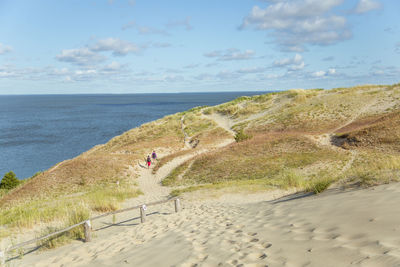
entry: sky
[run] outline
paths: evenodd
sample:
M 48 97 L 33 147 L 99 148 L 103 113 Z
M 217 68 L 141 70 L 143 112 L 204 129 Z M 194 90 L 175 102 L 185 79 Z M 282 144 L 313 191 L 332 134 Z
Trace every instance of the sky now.
M 149 93 L 286 90 L 296 88 L 328 88 L 346 87 L 363 84 L 391 84 L 400 82 L 400 1 L 396 0 L 173 0 L 24 0 L 0 0 L 0 94 Z

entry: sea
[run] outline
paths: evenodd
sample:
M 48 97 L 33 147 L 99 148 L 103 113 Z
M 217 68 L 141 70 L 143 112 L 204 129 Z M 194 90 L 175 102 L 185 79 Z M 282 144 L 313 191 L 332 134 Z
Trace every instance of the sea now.
M 67 159 L 73 158 L 96 145 L 106 143 L 112 138 L 140 125 L 163 117 L 167 115 L 187 110 L 194 107 L 207 105 L 211 106 L 230 101 L 240 96 L 249 96 L 261 94 L 268 92 L 217 92 L 213 93 L 185 93 L 163 94 L 126 94 L 110 95 L 106 94 L 84 95 L 0 95 L 0 180 L 8 171 L 13 171 L 19 179 L 29 178 L 37 172 L 46 170 L 57 163 Z

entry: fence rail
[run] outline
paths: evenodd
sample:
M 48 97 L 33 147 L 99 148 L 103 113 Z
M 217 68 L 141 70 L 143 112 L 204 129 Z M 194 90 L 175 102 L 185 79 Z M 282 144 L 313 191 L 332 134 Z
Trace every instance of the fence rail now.
M 147 207 L 166 203 L 174 200 L 175 204 L 175 212 L 179 212 L 180 208 L 180 201 L 178 197 L 174 197 L 168 199 L 150 203 L 146 204 L 143 204 L 123 209 L 110 212 L 89 218 L 89 219 L 78 223 L 61 230 L 46 235 L 41 237 L 30 240 L 11 246 L 7 248 L 3 251 L 0 250 L 0 266 L 4 265 L 6 260 L 6 256 L 8 252 L 9 252 L 27 245 L 61 234 L 81 225 L 84 225 L 85 232 L 85 242 L 91 242 L 91 222 L 98 219 L 112 215 L 140 208 L 141 223 L 145 222 L 146 215 L 146 211 Z

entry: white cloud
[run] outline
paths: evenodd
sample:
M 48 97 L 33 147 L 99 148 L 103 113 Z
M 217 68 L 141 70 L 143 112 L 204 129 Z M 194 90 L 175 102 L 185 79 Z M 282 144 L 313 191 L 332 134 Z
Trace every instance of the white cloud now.
M 302 62 L 299 64 L 290 66 L 289 69 L 290 70 L 295 71 L 303 69 L 305 67 L 305 63 L 303 62 Z
M 281 74 L 267 74 L 266 77 L 268 79 L 274 79 L 283 77 L 283 75 Z
M 220 51 L 218 50 L 209 52 L 204 54 L 205 58 L 206 57 L 216 58 L 218 60 L 223 61 L 242 60 L 252 59 L 255 53 L 253 50 L 246 50 L 242 52 L 240 50 L 233 48 L 224 51 Z
M 336 74 L 336 69 L 332 68 L 331 67 L 328 71 L 328 74 L 332 75 Z
M 0 55 L 1 55 L 11 52 L 13 49 L 11 46 L 5 45 L 1 43 L 0 44 Z
M 97 71 L 93 69 L 90 69 L 86 70 L 79 70 L 75 71 L 75 74 L 78 75 L 87 75 L 96 74 L 97 72 Z
M 105 58 L 97 53 L 93 52 L 93 51 L 86 47 L 82 48 L 76 49 L 66 49 L 61 51 L 61 54 L 57 55 L 56 58 L 57 60 L 70 63 L 77 65 L 91 65 L 96 64 L 105 60 Z
M 0 78 L 8 78 L 16 76 L 15 73 L 7 71 L 4 71 L 0 70 Z
M 365 13 L 369 11 L 374 10 L 381 8 L 381 3 L 377 2 L 379 1 L 367 0 L 360 0 L 357 5 L 354 11 L 355 13 L 360 14 Z
M 105 66 L 104 66 L 102 70 L 108 72 L 112 72 L 119 71 L 122 67 L 123 66 L 119 63 L 114 61 L 109 64 Z
M 382 70 L 378 70 L 372 73 L 375 75 L 382 75 L 386 73 Z
M 273 62 L 273 66 L 278 67 L 288 67 L 288 69 L 294 71 L 303 69 L 305 65 L 304 61 L 301 55 L 300 54 L 296 54 L 293 58 L 286 58 L 278 60 L 276 60 Z
M 326 72 L 324 71 L 317 71 L 311 74 L 313 75 L 311 76 L 316 77 L 322 77 L 326 75 Z
M 330 76 L 336 75 L 337 74 L 336 69 L 332 68 L 331 68 L 326 71 L 321 71 L 323 70 L 314 72 L 310 75 L 313 77 L 320 78 Z
M 136 53 L 140 52 L 141 48 L 137 45 L 133 43 L 129 42 L 116 38 L 109 38 L 101 40 L 100 40 L 90 49 L 93 51 L 110 51 L 112 52 L 114 56 L 124 56 L 130 53 Z
M 304 51 L 306 44 L 319 45 L 327 45 L 334 44 L 352 37 L 347 25 L 347 21 L 345 17 L 332 14 L 331 10 L 335 7 L 341 4 L 344 0 L 296 0 L 292 1 L 284 0 L 282 1 L 274 1 L 264 9 L 254 6 L 250 13 L 245 18 L 240 28 L 243 29 L 252 26 L 259 30 L 272 31 L 277 43 L 281 46 L 282 50 L 299 52 Z
M 112 79 L 115 80 L 128 77 L 130 74 L 125 65 L 124 65 L 114 61 L 109 64 L 101 66 L 101 65 L 94 66 L 84 65 L 77 65 L 80 67 L 71 69 L 67 68 L 56 68 L 49 66 L 38 68 L 34 67 L 22 68 L 17 68 L 12 65 L 6 65 L 0 66 L 0 78 L 11 78 L 21 80 L 50 80 L 68 82 L 102 80 L 108 80 Z

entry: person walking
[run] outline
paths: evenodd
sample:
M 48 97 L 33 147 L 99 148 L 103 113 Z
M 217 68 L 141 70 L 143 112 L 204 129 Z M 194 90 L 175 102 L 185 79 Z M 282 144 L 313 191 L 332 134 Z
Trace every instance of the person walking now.
M 155 160 L 157 160 L 157 155 L 155 151 L 156 150 L 153 150 L 152 155 L 153 162 Z
M 151 159 L 149 154 L 147 157 L 147 160 L 146 160 L 148 168 L 150 168 L 151 164 Z

